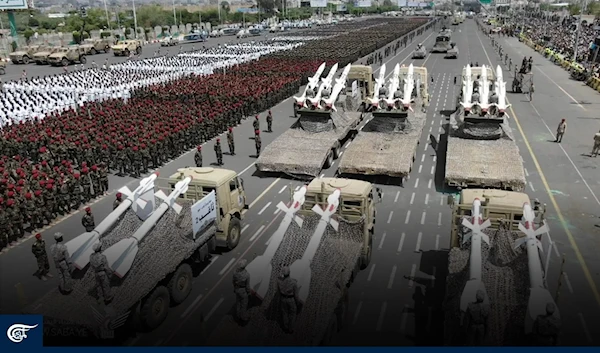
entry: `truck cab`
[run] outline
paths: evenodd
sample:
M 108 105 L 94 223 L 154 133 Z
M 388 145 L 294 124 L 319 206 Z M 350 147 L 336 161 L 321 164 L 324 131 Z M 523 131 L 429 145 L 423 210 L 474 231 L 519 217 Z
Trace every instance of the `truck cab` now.
M 240 178 L 235 171 L 224 169 L 208 167 L 198 168 L 192 167 L 178 169 L 176 173 L 170 176 L 168 181 L 169 185 L 169 190 L 173 190 L 177 182 L 189 177 L 193 178 L 186 193 L 180 195 L 180 198 L 188 199 L 198 201 L 202 199 L 213 191 L 215 192 L 217 211 L 216 228 L 217 226 L 216 241 L 217 246 L 227 248 L 230 250 L 234 249 L 239 243 L 241 231 L 241 222 L 245 212 L 248 208 L 244 187 L 243 179 Z
M 346 88 L 346 96 L 352 96 L 353 86 L 353 82 L 356 81 L 358 90 L 363 104 L 367 99 L 373 95 L 374 83 L 373 70 L 371 66 L 361 65 L 352 65 L 349 72 L 347 77 Z

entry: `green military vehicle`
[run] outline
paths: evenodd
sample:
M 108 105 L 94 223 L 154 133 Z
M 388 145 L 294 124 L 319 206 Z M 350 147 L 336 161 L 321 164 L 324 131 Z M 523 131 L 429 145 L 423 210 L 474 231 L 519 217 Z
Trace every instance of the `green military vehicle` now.
M 101 52 L 108 53 L 111 48 L 111 39 L 85 39 L 83 43 L 79 46 L 84 49 L 86 55 L 95 55 Z
M 54 53 L 48 56 L 47 60 L 50 65 L 55 66 L 67 66 L 71 64 L 79 63 L 84 64 L 87 62 L 84 49 L 78 46 L 69 46 L 71 47 L 60 48 Z
M 33 55 L 33 59 L 37 65 L 44 65 L 48 64 L 48 57 L 52 54 L 58 52 L 61 47 L 50 47 L 45 50 L 41 51 L 38 52 Z

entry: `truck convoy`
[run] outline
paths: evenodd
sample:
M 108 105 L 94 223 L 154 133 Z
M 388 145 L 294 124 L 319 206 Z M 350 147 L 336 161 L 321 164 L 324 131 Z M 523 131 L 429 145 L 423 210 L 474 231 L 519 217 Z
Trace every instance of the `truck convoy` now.
M 68 261 L 74 268 L 71 294 L 65 296 L 58 288 L 51 291 L 34 303 L 25 308 L 26 313 L 44 315 L 47 326 L 52 326 L 53 322 L 66 322 L 78 325 L 86 328 L 101 338 L 110 338 L 116 329 L 127 324 L 136 329 L 152 329 L 158 327 L 167 317 L 170 306 L 182 303 L 191 292 L 193 275 L 192 268 L 206 261 L 210 254 L 218 247 L 233 249 L 239 243 L 241 222 L 247 204 L 242 180 L 234 171 L 214 168 L 183 168 L 166 180 L 159 180 L 155 174 L 141 180 L 139 187 L 132 192 L 125 187 L 120 190 L 127 198 L 102 222 L 91 233 L 85 233 L 65 244 L 71 257 Z M 96 294 L 97 284 L 94 271 L 87 266 L 96 244 L 100 244 L 102 254 L 106 257 L 110 270 L 114 275 L 110 283 L 113 298 L 109 303 L 102 302 Z M 157 186 L 157 182 L 164 182 L 166 194 Z
M 445 181 L 447 185 L 460 188 L 471 187 L 484 187 L 522 191 L 525 187 L 525 178 L 522 160 L 511 129 L 508 123 L 508 116 L 506 112 L 509 106 L 506 100 L 506 84 L 503 80 L 501 67 L 497 68 L 498 77 L 496 78 L 491 68 L 466 66 L 463 70 L 462 77 L 462 89 L 457 98 L 456 112 L 450 116 L 446 160 Z
M 269 240 L 266 252 L 249 263 L 246 268 L 250 275 L 250 285 L 262 303 L 249 309 L 249 323 L 241 325 L 230 315 L 225 316 L 217 325 L 208 340 L 208 345 L 234 345 L 253 346 L 257 345 L 298 346 L 323 345 L 330 343 L 333 337 L 347 321 L 349 298 L 348 289 L 359 270 L 366 268 L 371 258 L 375 219 L 375 205 L 373 184 L 363 181 L 333 178 L 318 178 L 294 192 L 288 205 L 281 203 L 277 205 L 284 217 L 282 223 Z M 281 314 L 278 303 L 277 281 L 284 266 L 289 266 L 291 277 L 297 280 L 299 288 L 299 299 L 303 304 L 297 317 L 293 335 L 285 333 L 276 318 Z
M 448 29 L 444 28 L 439 32 L 439 33 L 436 38 L 436 40 L 431 52 L 434 53 L 446 53 L 451 47 L 450 42 L 451 44 L 451 37 L 452 31 Z
M 469 319 L 467 309 L 470 303 L 474 303 L 478 292 L 483 293 L 483 305 L 489 308 L 489 316 L 487 324 L 488 340 L 484 344 L 493 346 L 506 345 L 523 345 L 527 336 L 532 333 L 533 323 L 539 315 L 546 315 L 546 305 L 556 305 L 546 282 L 552 243 L 539 204 L 532 208 L 528 195 L 523 193 L 489 189 L 471 189 L 461 191 L 459 200 L 449 196 L 449 203 L 452 207 L 451 249 L 448 259 L 448 276 L 446 281 L 445 312 L 445 345 L 461 345 L 465 343 L 464 335 Z M 555 320 L 560 322 L 560 314 L 557 309 L 553 314 Z
M 426 109 L 429 104 L 428 83 L 428 75 L 426 67 L 401 67 L 397 64 L 389 81 L 388 87 L 385 87 L 385 67 L 381 67 L 379 77 L 376 81 L 375 89 L 370 101 L 368 113 L 371 117 L 357 136 L 347 148 L 340 162 L 338 170 L 340 174 L 363 175 L 383 175 L 405 179 L 411 171 L 420 137 L 426 120 Z
M 256 162 L 257 169 L 262 172 L 278 172 L 292 175 L 317 176 L 323 168 L 328 168 L 339 155 L 342 144 L 356 128 L 362 119 L 362 114 L 355 110 L 359 107 L 358 97 L 351 107 L 344 104 L 345 110 L 337 103 L 340 94 L 345 88 L 347 77 L 351 69 L 350 64 L 345 67 L 340 77 L 334 80 L 337 63 L 330 70 L 328 75 L 316 90 L 322 68 L 309 81 L 309 85 L 312 89 L 307 88 L 300 97 L 294 97 L 299 107 L 297 112 L 300 116 L 290 129 L 286 131 L 266 147 Z M 340 99 L 342 103 L 347 99 Z

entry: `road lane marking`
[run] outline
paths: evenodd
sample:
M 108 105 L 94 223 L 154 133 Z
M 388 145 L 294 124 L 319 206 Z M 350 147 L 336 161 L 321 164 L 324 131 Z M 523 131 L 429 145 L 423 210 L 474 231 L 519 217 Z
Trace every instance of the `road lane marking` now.
M 435 171 L 435 165 L 431 167 L 430 174 L 434 175 Z
M 210 262 L 201 272 L 200 275 L 204 274 L 215 262 L 219 257 L 219 255 L 213 255 L 215 256 L 211 257 Z
M 238 172 L 238 176 L 243 174 L 247 171 L 253 166 L 255 165 L 255 162 L 251 164 L 239 173 Z
M 411 211 L 409 210 L 408 209 L 407 214 L 405 220 L 405 224 L 408 224 L 409 222 Z
M 425 199 L 425 205 L 427 205 L 429 201 L 429 195 L 427 192 Z
M 361 300 L 358 304 L 358 305 L 354 314 L 353 323 L 351 324 L 355 325 L 357 322 L 359 317 L 360 311 L 362 307 L 363 302 Z
M 372 276 L 375 268 L 376 266 L 376 264 L 373 264 L 370 269 L 369 274 L 367 278 L 367 281 L 371 281 Z
M 397 269 L 397 267 L 395 264 L 392 269 L 388 283 L 388 289 L 392 289 Z
M 264 230 L 265 226 L 266 225 L 262 225 L 254 234 L 249 240 L 251 242 L 253 242 L 262 231 Z
M 280 191 L 277 193 L 280 194 L 284 191 L 285 191 L 288 186 L 289 185 L 284 185 Z
M 433 157 L 433 162 L 435 163 L 437 161 L 437 157 L 435 154 Z
M 415 252 L 420 252 L 421 247 L 422 233 L 423 232 L 419 232 L 418 234 L 417 241 L 415 249 Z
M 268 202 L 258 213 L 258 215 L 260 215 L 270 206 L 272 202 Z
M 321 180 L 323 178 L 325 174 L 321 174 L 320 177 Z M 362 129 L 362 128 L 361 127 L 361 129 Z
M 415 192 L 413 192 L 411 196 L 410 202 L 411 206 L 414 202 L 415 196 Z
M 591 336 L 586 323 L 584 317 L 582 313 L 578 313 L 579 318 L 584 332 L 589 343 L 592 343 L 593 341 L 592 336 Z
M 424 225 L 425 223 L 426 213 L 425 210 L 422 214 L 421 219 L 421 225 Z
M 247 231 L 247 229 L 249 226 L 249 224 L 246 224 L 242 229 L 240 233 L 243 234 L 246 229 Z
M 384 322 L 385 314 L 387 307 L 387 302 L 383 302 L 377 324 L 376 331 L 378 332 L 382 330 L 383 322 Z
M 436 237 L 435 246 L 435 250 L 439 250 L 439 244 L 440 238 L 440 234 L 437 234 Z
M 419 180 L 419 178 L 416 178 L 416 180 L 414 188 L 418 188 Z
M 398 199 L 400 195 L 400 191 L 397 191 L 394 201 L 394 203 L 397 203 Z
M 201 293 L 182 314 L 180 317 L 180 318 L 184 318 L 185 317 L 190 313 L 193 308 L 197 303 L 203 296 Z
M 281 180 L 281 178 L 278 178 L 270 184 L 254 201 L 250 204 L 248 208 L 251 209 L 265 194 L 269 192 L 271 188 Z
M 419 175 L 422 171 L 422 167 L 424 166 L 420 165 L 418 171 Z
M 403 232 L 401 235 L 401 237 L 397 251 L 397 252 L 401 252 L 404 242 L 406 234 Z
M 408 286 L 411 288 L 413 287 L 414 283 L 413 278 L 415 277 L 416 271 L 416 264 L 413 264 L 411 270 L 409 280 Z
M 235 262 L 236 258 L 232 258 L 219 273 L 219 276 L 223 276 L 223 275 L 231 265 Z
M 446 196 L 442 194 L 441 196 L 440 194 L 440 206 L 443 206 L 444 204 L 445 197 L 443 196 Z
M 428 186 L 429 189 L 431 189 L 433 181 L 432 179 L 429 179 Z
M 536 191 L 534 187 L 533 186 L 532 182 L 530 180 L 529 184 L 531 191 L 534 192 Z
M 423 163 L 425 158 L 425 155 L 423 154 L 421 159 L 421 163 Z
M 565 282 L 570 293 L 573 294 L 573 288 L 570 281 L 568 276 L 566 272 L 563 272 L 564 277 L 565 281 Z
M 219 306 L 223 303 L 224 299 L 223 297 L 219 299 L 219 300 L 213 307 L 209 312 L 205 318 L 205 322 L 208 321 L 211 316 L 215 313 Z
M 526 177 L 529 177 L 529 174 L 527 169 L 525 167 L 524 170 Z
M 391 223 L 392 218 L 393 214 L 393 210 L 392 212 L 391 210 L 387 221 L 388 224 Z
M 442 215 L 441 211 L 438 215 L 438 226 L 441 226 L 442 224 Z
M 384 232 L 381 239 L 378 249 L 379 250 L 381 250 L 383 246 L 384 241 L 386 237 L 386 234 L 388 233 Z

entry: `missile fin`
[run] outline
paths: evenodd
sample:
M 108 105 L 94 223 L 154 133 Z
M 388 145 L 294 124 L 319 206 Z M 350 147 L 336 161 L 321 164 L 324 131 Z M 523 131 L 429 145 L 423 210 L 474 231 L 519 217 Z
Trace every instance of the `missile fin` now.
M 277 205 L 276 207 L 280 210 L 284 212 L 288 211 L 289 209 L 289 207 L 284 203 L 280 201 Z
M 316 213 L 321 216 L 325 213 L 324 212 L 321 207 L 317 204 L 315 204 L 312 209 L 312 211 Z
M 463 226 L 468 228 L 472 230 L 473 230 L 474 226 L 471 222 L 466 219 L 468 218 L 463 218 L 462 223 Z
M 528 239 L 525 237 L 523 237 L 516 240 L 515 239 L 515 244 L 514 248 L 516 249 L 520 247 L 527 242 Z
M 124 186 L 117 191 L 119 192 L 126 195 L 128 197 L 132 197 L 133 193 L 132 192 L 128 187 Z
M 294 220 L 298 225 L 301 229 L 303 226 L 303 220 L 302 218 L 298 216 L 294 216 Z
M 545 223 L 544 225 L 536 230 L 534 234 L 537 236 L 545 234 L 549 232 L 549 229 Z
M 178 205 L 180 204 L 175 203 L 174 202 L 172 206 L 171 204 L 171 208 L 178 214 L 180 214 L 182 210 L 182 206 Z
M 139 198 L 135 201 L 138 206 L 143 209 L 146 207 L 147 202 L 144 200 L 140 198 Z
M 158 190 L 155 194 L 155 196 L 159 198 L 164 201 L 168 200 L 167 199 L 167 195 L 165 195 L 165 194 L 162 190 Z
M 470 233 L 465 234 L 463 238 L 463 245 L 467 243 L 469 241 L 470 241 L 473 234 L 473 232 L 468 232 Z
M 521 223 L 519 223 L 518 226 L 519 230 L 524 233 L 526 234 L 530 231 Z
M 483 241 L 489 246 L 490 242 L 488 235 L 482 232 L 480 232 L 480 235 Z
M 482 230 L 490 227 L 491 226 L 491 222 L 489 219 L 487 220 L 481 224 L 480 229 Z
M 339 222 L 333 219 L 330 219 L 329 222 L 330 224 L 335 230 L 337 232 L 339 228 Z

